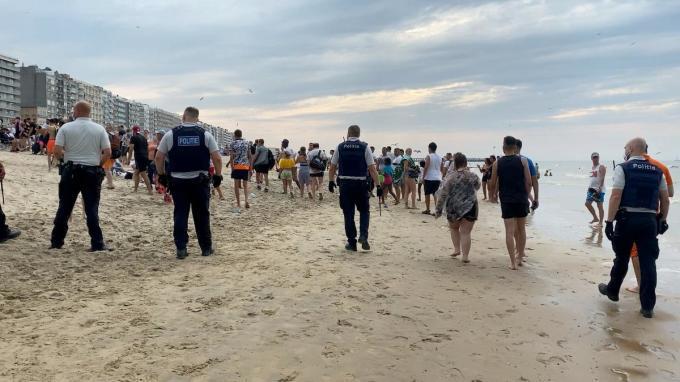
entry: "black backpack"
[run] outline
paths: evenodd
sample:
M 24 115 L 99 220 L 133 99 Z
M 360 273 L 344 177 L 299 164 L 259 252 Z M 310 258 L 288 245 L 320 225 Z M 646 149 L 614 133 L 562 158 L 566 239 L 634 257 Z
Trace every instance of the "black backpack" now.
M 320 171 L 324 171 L 326 167 L 326 163 L 321 157 L 321 151 L 319 151 L 311 160 L 309 164 L 309 165 L 312 169 Z
M 270 170 L 274 168 L 276 164 L 276 161 L 273 154 L 271 150 L 268 150 L 268 165 Z

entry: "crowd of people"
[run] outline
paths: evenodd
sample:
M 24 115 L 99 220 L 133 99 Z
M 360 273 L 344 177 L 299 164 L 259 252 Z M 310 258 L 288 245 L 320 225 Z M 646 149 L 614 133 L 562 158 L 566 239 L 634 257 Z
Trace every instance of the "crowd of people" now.
M 479 189 L 487 202 L 500 204 L 510 269 L 517 270 L 526 260 L 526 218 L 539 207 L 539 165 L 522 154 L 522 140 L 507 135 L 502 142 L 503 155 L 485 158 L 483 164 L 477 165 L 481 178 L 472 169 L 464 153 L 438 155 L 436 142 L 429 143 L 427 156 L 419 160 L 413 157 L 414 149 L 382 147 L 378 156 L 375 148 L 360 140 L 360 127 L 352 124 L 348 129 L 347 138 L 327 154 L 315 141 L 294 151 L 286 138 L 276 151 L 266 146 L 264 139 L 246 140 L 241 130 L 235 130 L 233 142 L 224 150 L 229 159 L 224 168 L 230 168 L 236 207 L 249 209 L 250 184 L 265 193 L 273 191 L 271 173 L 281 180 L 281 193 L 291 198 L 299 197 L 322 201 L 326 185 L 324 178 L 328 172 L 328 191 L 334 193 L 338 187 L 340 204 L 345 220 L 348 251 L 369 250 L 370 198 L 377 197 L 380 208 L 388 208 L 387 198 L 391 197 L 395 206 L 402 203 L 407 210 L 417 209 L 424 192 L 424 214 L 438 218 L 446 214 L 455 258 L 460 256 L 464 265 L 470 262 L 473 228 L 479 216 Z M 108 189 L 115 189 L 113 178 L 116 174 L 132 178 L 134 193 L 142 182 L 148 194 L 157 192 L 174 205 L 174 236 L 178 259 L 187 258 L 187 220 L 191 210 L 202 255 L 209 256 L 213 253 L 209 206 L 211 194 L 217 193 L 222 201 L 222 159 L 214 137 L 200 127 L 197 108 L 189 107 L 184 112 L 182 124 L 170 130 L 151 132 L 135 126 L 130 130 L 109 125 L 105 128 L 89 120 L 90 105 L 79 101 L 70 121 L 50 120 L 42 128 L 29 121 L 15 120 L 13 142 L 28 137 L 29 142 L 11 144 L 20 152 L 30 141 L 37 146 L 34 154 L 47 154 L 49 170 L 58 165 L 60 171 L 59 202 L 51 238 L 51 249 L 62 248 L 68 229 L 68 224 L 77 196 L 81 194 L 93 251 L 107 250 L 98 221 L 98 207 L 103 179 Z M 639 137 L 626 144 L 626 162 L 616 167 L 607 219 L 604 208 L 606 167 L 600 163 L 598 152 L 591 155 L 593 165 L 585 204 L 592 217 L 591 225 L 606 225 L 605 233 L 612 242 L 616 257 L 609 284 L 599 284 L 599 291 L 615 302 L 631 255 L 638 280 L 643 315 L 651 318 L 655 300 L 656 274 L 654 261 L 658 256 L 657 235 L 667 231 L 668 197 L 673 195 L 672 179 L 667 168 L 647 154 L 646 142 Z M 0 209 L 0 242 L 16 237 L 21 232 L 9 229 Z M 354 219 L 356 209 L 359 213 L 360 227 L 357 231 Z M 0 180 L 4 179 L 4 168 L 0 165 Z

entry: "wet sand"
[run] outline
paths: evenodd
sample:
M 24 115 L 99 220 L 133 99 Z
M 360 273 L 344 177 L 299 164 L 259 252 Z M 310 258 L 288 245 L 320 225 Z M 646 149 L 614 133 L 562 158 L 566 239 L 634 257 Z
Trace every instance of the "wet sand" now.
M 601 249 L 557 241 L 530 232 L 528 265 L 518 271 L 509 271 L 498 208 L 483 202 L 468 266 L 450 257 L 451 245 L 445 222 L 397 207 L 372 215 L 371 253 L 344 253 L 342 219 L 335 195 L 327 195 L 323 202 L 287 198 L 279 193 L 280 183 L 274 182 L 274 193 L 257 193 L 250 210 L 232 213 L 231 180 L 226 180 L 226 201 L 212 203 L 215 257 L 200 258 L 193 234 L 189 259 L 175 261 L 171 234 L 172 210 L 157 197 L 131 193 L 131 182 L 117 179 L 115 191 L 103 190 L 100 212 L 105 237 L 116 251 L 91 255 L 82 210 L 78 204 L 64 250 L 47 251 L 57 199 L 57 175 L 45 173 L 45 158 L 2 152 L 0 158 L 7 166 L 4 209 L 11 225 L 25 230 L 20 239 L 0 245 L 0 380 L 33 381 L 109 380 L 136 381 L 556 381 L 680 381 L 679 353 L 680 345 L 680 296 L 660 295 L 654 320 L 640 317 L 637 296 L 623 292 L 618 305 L 597 294 L 596 284 L 607 279 L 611 255 Z

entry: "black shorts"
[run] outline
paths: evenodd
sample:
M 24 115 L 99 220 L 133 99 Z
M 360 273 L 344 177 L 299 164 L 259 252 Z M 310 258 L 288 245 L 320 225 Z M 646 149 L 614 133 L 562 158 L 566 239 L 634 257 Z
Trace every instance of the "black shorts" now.
M 247 170 L 240 169 L 238 170 L 232 170 L 231 175 L 231 179 L 240 180 L 245 180 L 247 181 L 249 177 L 249 171 Z
M 528 202 L 526 203 L 505 203 L 501 202 L 501 206 L 502 216 L 503 219 L 520 218 L 524 218 L 528 216 L 529 212 L 529 206 Z
M 135 164 L 137 171 L 142 172 L 146 172 L 148 168 L 149 162 L 148 158 L 143 156 L 142 156 L 137 157 L 136 155 L 135 160 Z
M 310 177 L 322 177 L 324 176 L 324 172 L 321 172 L 317 173 L 310 173 Z
M 463 216 L 463 219 L 473 222 L 477 220 L 478 218 L 478 214 L 479 210 L 477 201 L 475 203 L 471 210 Z
M 269 173 L 270 169 L 268 164 L 261 164 L 259 165 L 255 165 L 254 168 L 256 172 L 257 173 L 261 173 L 261 174 L 265 173 Z
M 432 195 L 436 193 L 439 188 L 441 181 L 431 180 L 424 180 L 424 189 L 425 195 Z

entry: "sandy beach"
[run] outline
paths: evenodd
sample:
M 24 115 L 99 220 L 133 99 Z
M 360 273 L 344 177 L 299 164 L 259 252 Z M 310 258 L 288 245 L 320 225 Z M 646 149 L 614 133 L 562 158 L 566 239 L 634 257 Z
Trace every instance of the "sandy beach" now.
M 274 182 L 274 193 L 257 192 L 250 210 L 233 213 L 231 179 L 225 181 L 226 202 L 214 199 L 211 208 L 216 256 L 200 258 L 193 234 L 187 260 L 175 261 L 172 237 L 172 209 L 159 197 L 131 193 L 131 182 L 116 178 L 116 190 L 103 190 L 100 213 L 104 235 L 114 252 L 91 254 L 82 209 L 78 203 L 63 251 L 47 251 L 57 200 L 57 173 L 47 173 L 45 157 L 0 152 L 7 171 L 4 208 L 9 224 L 24 231 L 19 239 L 0 245 L 0 380 L 15 381 L 470 381 L 680 381 L 680 295 L 660 290 L 654 320 L 641 318 L 637 296 L 623 291 L 618 305 L 597 294 L 596 284 L 607 280 L 612 254 L 605 241 L 604 249 L 589 247 L 580 242 L 550 238 L 530 229 L 528 264 L 519 271 L 509 271 L 499 207 L 481 202 L 480 219 L 474 231 L 470 265 L 450 257 L 451 245 L 446 223 L 396 206 L 379 215 L 374 201 L 371 225 L 372 252 L 355 254 L 343 251 L 344 232 L 336 195 L 327 194 L 323 202 L 288 198 L 279 194 L 281 183 Z

